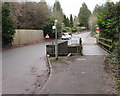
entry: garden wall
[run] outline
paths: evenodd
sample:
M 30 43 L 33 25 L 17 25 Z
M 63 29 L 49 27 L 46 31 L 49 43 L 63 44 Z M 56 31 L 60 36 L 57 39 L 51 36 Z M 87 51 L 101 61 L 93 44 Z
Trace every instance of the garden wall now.
M 13 39 L 14 39 L 12 43 L 12 45 L 18 45 L 29 44 L 41 41 L 44 39 L 43 31 L 41 30 L 19 30 L 21 29 L 17 30 L 19 29 L 15 30 L 16 32 Z

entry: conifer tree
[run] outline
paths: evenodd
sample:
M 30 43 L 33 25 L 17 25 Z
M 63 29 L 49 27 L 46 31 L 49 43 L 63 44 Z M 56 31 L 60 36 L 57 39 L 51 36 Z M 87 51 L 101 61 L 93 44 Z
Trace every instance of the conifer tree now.
M 80 26 L 83 26 L 88 27 L 88 21 L 91 14 L 91 13 L 86 4 L 84 3 L 83 3 L 81 8 L 80 9 L 78 16 L 80 24 Z
M 73 18 L 71 13 L 70 18 L 70 26 L 72 29 L 73 25 Z
M 8 2 L 5 3 L 3 3 L 2 6 L 2 40 L 3 46 L 6 45 L 10 46 L 12 42 L 14 34 L 15 34 L 15 32 L 14 27 L 15 29 L 14 24 L 12 21 L 10 14 L 10 7 Z

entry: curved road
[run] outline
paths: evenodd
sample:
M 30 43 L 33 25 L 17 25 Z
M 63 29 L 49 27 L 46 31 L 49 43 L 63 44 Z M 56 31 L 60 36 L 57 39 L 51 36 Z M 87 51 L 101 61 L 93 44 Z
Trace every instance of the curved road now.
M 4 51 L 2 54 L 2 93 L 5 94 L 26 94 L 37 93 L 40 89 L 42 85 L 41 82 L 45 82 L 46 79 L 47 81 L 47 77 L 48 69 L 45 57 L 45 45 L 48 43 L 40 43 L 42 44 L 31 45 L 23 47 L 17 48 L 12 49 Z M 42 78 L 42 75 L 45 75 L 46 78 Z M 42 81 L 39 80 L 42 79 Z
M 23 47 L 17 48 L 12 49 L 4 51 L 2 55 L 2 93 L 5 94 L 30 94 L 39 93 L 41 88 L 43 84 L 47 79 L 48 68 L 46 64 L 45 53 L 45 45 L 49 43 L 40 43 L 42 44 L 31 45 Z M 79 39 L 77 38 L 82 38 L 83 44 L 84 45 L 83 49 L 84 55 L 106 55 L 107 53 L 102 49 L 99 46 L 95 45 L 95 39 L 90 37 L 88 39 L 90 32 L 85 32 L 87 33 L 76 34 L 78 35 L 73 34 L 73 37 L 70 41 L 69 39 L 69 43 L 75 43 L 71 41 L 79 42 L 78 41 Z M 91 49 L 95 48 L 96 50 L 96 51 Z M 42 78 L 42 76 L 44 77 L 46 78 Z M 50 91 L 53 93 L 55 92 Z M 61 82 L 62 84 L 62 81 Z M 69 90 L 68 91 L 69 93 Z

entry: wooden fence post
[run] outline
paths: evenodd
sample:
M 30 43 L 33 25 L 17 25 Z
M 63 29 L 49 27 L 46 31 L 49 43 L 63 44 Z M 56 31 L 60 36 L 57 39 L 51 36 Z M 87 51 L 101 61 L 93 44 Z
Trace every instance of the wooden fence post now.
M 80 49 L 79 47 L 79 49 L 80 55 L 83 55 L 82 51 L 83 47 L 82 46 L 82 39 L 80 37 L 79 42 Z

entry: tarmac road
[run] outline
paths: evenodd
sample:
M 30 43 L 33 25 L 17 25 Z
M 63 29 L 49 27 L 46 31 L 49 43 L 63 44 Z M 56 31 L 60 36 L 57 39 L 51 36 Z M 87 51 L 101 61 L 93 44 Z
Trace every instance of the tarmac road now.
M 77 38 L 82 38 L 83 44 L 83 56 L 74 56 L 67 58 L 61 60 L 61 59 L 56 62 L 52 63 L 52 72 L 48 81 L 42 89 L 40 93 L 45 94 L 107 94 L 106 90 L 106 82 L 104 76 L 105 78 L 106 73 L 104 69 L 104 58 L 109 54 L 101 48 L 96 44 L 96 39 L 91 37 L 90 36 L 90 32 L 86 32 L 76 35 L 74 34 L 72 39 L 70 40 L 80 40 Z
M 43 44 L 39 44 L 22 47 L 20 48 L 16 48 L 4 51 L 2 55 L 2 93 L 5 94 L 35 94 L 39 93 L 42 87 L 44 82 L 46 82 L 48 75 L 48 69 L 45 57 L 46 52 L 45 51 L 45 45 L 49 43 L 41 43 Z M 46 87 L 44 86 L 42 90 L 42 93 L 47 94 L 55 94 L 53 93 L 60 94 L 68 94 L 70 91 L 71 95 L 73 93 L 99 93 L 103 92 L 101 90 L 102 87 L 95 87 L 93 85 L 92 79 L 89 81 L 89 76 L 88 78 L 84 76 L 82 78 L 83 81 L 80 80 L 82 79 L 78 77 L 77 76 L 84 74 L 84 71 L 88 77 L 89 75 L 90 77 L 89 72 L 90 70 L 86 70 L 82 71 L 82 69 L 84 69 L 87 67 L 93 66 L 96 65 L 95 70 L 94 67 L 92 67 L 91 68 L 91 73 L 95 73 L 92 71 L 96 71 L 94 72 L 99 73 L 102 69 L 103 71 L 103 66 L 101 65 L 103 62 L 104 56 L 102 55 L 108 55 L 108 53 L 106 52 L 98 46 L 97 46 L 95 42 L 96 42 L 94 38 L 89 37 L 90 32 L 86 32 L 84 33 L 75 35 L 74 33 L 72 40 L 76 42 L 77 39 L 78 41 L 81 36 L 83 43 L 83 52 L 86 57 L 84 57 L 82 58 L 87 60 L 82 60 L 82 61 L 86 61 L 79 64 L 79 62 L 81 62 L 80 58 L 79 57 L 70 59 L 75 61 L 76 62 L 69 61 L 71 60 L 66 60 L 70 66 L 66 67 L 62 67 L 65 66 L 66 66 L 66 64 L 61 66 L 61 64 L 58 64 L 58 66 L 55 65 L 53 69 L 52 77 L 53 78 L 49 79 Z M 93 80 L 97 81 L 98 79 L 98 82 L 103 81 L 100 83 L 97 84 L 101 86 L 105 83 L 104 82 L 103 78 L 101 78 L 102 74 L 101 72 L 97 77 L 99 78 Z M 74 76 L 69 74 L 78 74 L 79 67 L 81 67 L 80 74 L 75 76 L 76 79 L 74 83 Z M 96 62 L 96 63 L 92 64 L 93 57 L 94 58 L 95 58 L 99 59 L 98 64 L 97 66 L 97 62 L 98 61 L 93 61 Z M 89 83 L 90 83 L 91 83 L 92 89 L 93 87 L 96 89 L 94 90 L 90 89 L 88 90 L 89 87 L 86 85 Z M 84 81 L 85 78 L 88 82 L 87 84 L 85 84 L 86 86 L 80 87 L 82 85 L 80 84 L 84 85 L 85 82 Z M 84 62 L 92 62 L 90 63 L 87 64 Z M 62 74 L 61 75 L 61 70 L 66 70 L 62 72 Z M 72 86 L 74 87 L 71 87 L 71 81 L 73 85 Z M 79 80 L 81 83 L 79 84 L 78 85 Z M 85 64 L 87 65 L 86 66 L 82 66 Z M 82 90 L 86 90 L 85 89 L 88 91 L 82 91 Z M 68 82 L 67 80 L 72 80 Z M 73 69 L 76 68 L 77 65 L 77 69 Z M 100 68 L 98 71 L 98 67 Z M 73 66 L 74 63 L 75 66 Z M 73 79 L 69 79 L 72 78 L 73 78 Z M 68 75 L 68 79 L 67 77 Z M 100 75 L 100 79 L 99 77 Z
M 46 62 L 45 55 L 45 45 L 48 43 L 40 43 L 42 44 L 31 45 L 23 47 L 10 49 L 10 50 L 3 51 L 2 58 L 2 94 L 33 94 L 38 92 L 42 86 L 45 81 L 47 80 L 48 74 L 48 66 Z
M 0 51 L 0 96 L 2 93 L 2 53 Z

